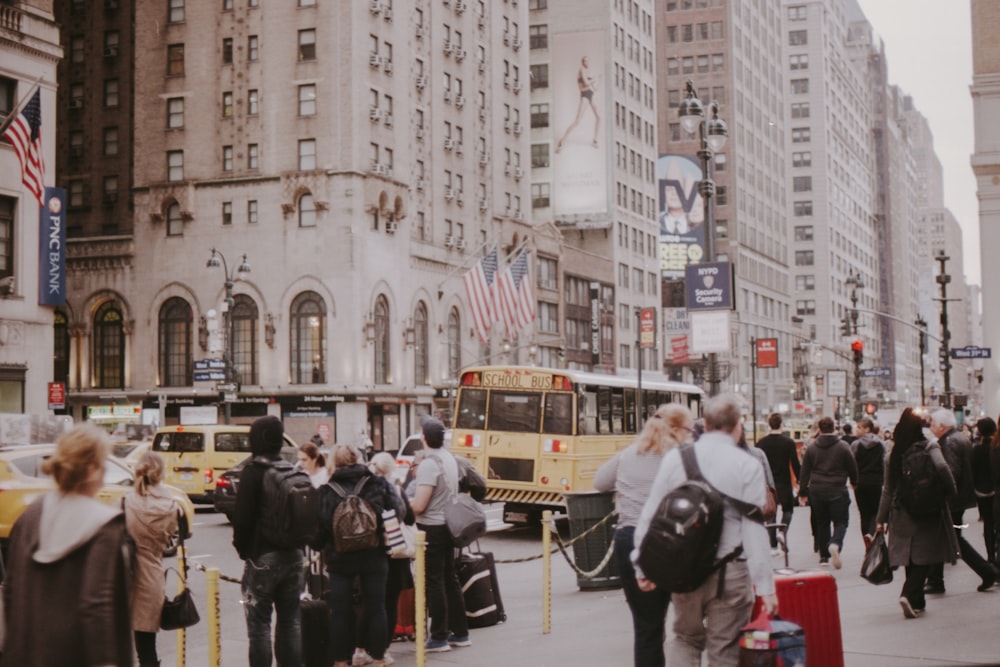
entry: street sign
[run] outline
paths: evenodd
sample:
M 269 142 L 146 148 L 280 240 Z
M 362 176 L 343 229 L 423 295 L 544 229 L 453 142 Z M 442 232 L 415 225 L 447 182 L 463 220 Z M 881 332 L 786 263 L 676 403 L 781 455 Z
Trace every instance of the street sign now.
M 195 371 L 218 370 L 225 370 L 225 362 L 223 359 L 215 358 L 213 359 L 203 359 L 194 361 L 193 366 Z
M 645 308 L 640 310 L 640 347 L 655 348 L 655 308 Z
M 980 359 L 991 358 L 991 348 L 978 347 L 976 346 L 968 345 L 961 348 L 951 348 L 951 358 L 956 359 Z
M 847 396 L 847 372 L 843 370 L 827 370 L 827 392 L 828 396 L 843 397 Z
M 734 306 L 734 282 L 732 266 L 729 262 L 711 262 L 687 265 L 685 282 L 686 294 L 686 305 L 689 311 L 702 310 L 732 310 Z
M 755 340 L 755 344 L 756 364 L 757 368 L 776 368 L 779 366 L 778 361 L 778 338 L 761 338 Z
M 226 380 L 224 371 L 208 370 L 210 371 L 194 371 L 194 381 L 198 382 L 211 381 L 222 381 Z
M 886 367 L 872 367 L 874 368 L 861 369 L 861 377 L 891 377 L 892 373 L 890 368 Z
M 66 387 L 64 383 L 58 382 L 48 383 L 48 409 L 53 410 L 61 410 L 65 409 L 65 403 Z

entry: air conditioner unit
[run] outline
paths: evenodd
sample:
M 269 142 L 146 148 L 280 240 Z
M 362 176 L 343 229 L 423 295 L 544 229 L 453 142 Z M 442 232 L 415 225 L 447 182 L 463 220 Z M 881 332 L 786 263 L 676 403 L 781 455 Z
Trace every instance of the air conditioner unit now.
M 393 70 L 393 65 L 392 60 L 384 59 L 384 70 L 386 74 L 392 74 Z
M 478 71 L 481 73 L 485 73 L 486 69 L 486 61 L 484 60 L 479 60 L 478 63 Z
M 505 212 L 505 217 L 511 217 L 514 210 L 510 207 L 506 207 Z
M 398 223 L 394 221 L 386 221 L 386 233 L 393 234 L 397 231 L 398 227 Z
M 522 88 L 522 86 L 519 80 L 518 80 L 513 83 L 513 91 L 515 94 L 520 92 Z
M 505 45 L 509 47 L 511 38 L 509 33 L 508 32 L 504 32 L 502 37 L 504 46 Z
M 467 3 L 462 0 L 458 0 L 456 3 L 454 8 L 456 13 L 460 14 L 467 10 Z
M 481 168 L 487 166 L 490 157 L 488 153 L 481 153 L 479 157 L 479 164 Z
M 462 108 L 465 104 L 466 100 L 465 96 L 459 95 L 455 97 L 455 103 L 458 108 Z
M 444 143 L 444 150 L 453 150 L 455 146 L 455 141 L 451 138 L 445 138 Z
M 371 167 L 371 171 L 375 174 L 384 176 L 387 174 L 387 170 L 386 166 L 380 163 L 373 163 Z
M 522 221 L 523 219 L 523 215 L 522 211 L 519 209 L 515 211 L 513 216 L 514 220 L 518 221 Z
M 415 78 L 415 85 L 417 89 L 422 89 L 426 87 L 428 77 L 425 75 L 420 75 Z
M 483 212 L 485 212 L 488 208 L 488 202 L 485 198 L 479 200 L 479 210 Z
M 423 140 L 425 137 L 425 129 L 422 127 L 418 127 L 417 129 L 416 127 L 415 135 L 418 140 Z
M 523 169 L 520 167 L 515 167 L 514 172 L 514 176 L 516 180 L 520 180 L 523 176 Z
M 386 22 L 391 22 L 393 17 L 393 12 L 391 8 L 385 7 L 383 11 L 383 17 Z
M 504 169 L 504 174 L 508 176 L 511 175 L 512 167 L 510 163 L 506 163 Z
M 386 112 L 384 115 L 384 123 L 386 127 L 393 127 L 393 117 L 392 113 Z
M 415 189 L 418 191 L 424 191 L 425 187 L 425 180 L 422 178 L 418 178 L 415 182 Z
M 451 249 L 455 244 L 455 237 L 452 235 L 446 235 L 444 241 L 444 246 Z
M 453 46 L 449 40 L 445 40 L 443 44 L 443 51 L 445 55 L 451 55 L 453 51 Z
M 478 113 L 480 120 L 485 120 L 487 115 L 485 106 L 480 106 L 479 109 L 479 113 Z
M 460 237 L 456 240 L 455 247 L 459 250 L 464 250 L 466 247 L 466 243 L 465 239 Z
M 523 129 L 521 123 L 514 123 L 513 127 L 513 131 L 515 135 L 520 135 Z
M 465 204 L 464 203 L 463 194 L 461 190 L 457 190 L 455 193 L 455 200 L 457 204 L 461 206 Z
M 445 89 L 443 96 L 445 102 L 449 103 L 451 102 L 453 98 L 453 94 L 451 90 L 449 89 Z
M 382 120 L 383 116 L 382 110 L 377 107 L 371 107 L 369 113 L 369 117 L 371 121 L 376 122 Z
M 465 59 L 467 55 L 467 51 L 464 49 L 457 49 L 454 54 L 456 59 L 456 61 L 460 62 Z
M 460 155 L 464 154 L 464 147 L 463 142 L 456 142 L 455 149 L 456 154 Z
M 483 28 L 485 28 L 486 20 L 484 15 L 480 14 L 478 17 L 478 27 L 482 29 Z
M 504 77 L 503 84 L 505 88 L 509 89 L 511 84 L 511 80 L 509 75 L 505 75 Z
M 522 40 L 519 38 L 514 38 L 511 44 L 512 48 L 516 51 L 520 49 L 522 45 Z
M 383 62 L 382 58 L 379 54 L 375 53 L 370 53 L 369 63 L 371 68 L 377 68 L 382 66 Z
M 104 50 L 104 56 L 109 58 L 118 56 L 119 49 L 118 46 L 107 46 Z
M 369 5 L 369 9 L 372 14 L 379 14 L 382 10 L 382 6 L 380 0 L 370 0 Z
M 415 33 L 415 38 L 418 40 L 423 40 L 426 36 L 426 28 L 423 26 L 417 26 Z
M 505 120 L 503 125 L 504 131 L 509 133 L 511 130 L 512 125 L 511 121 L 509 119 Z
M 445 6 L 449 6 L 450 4 L 450 0 L 443 0 L 442 4 Z
M 450 201 L 454 198 L 455 194 L 454 190 L 450 187 L 446 186 L 444 189 L 444 199 Z

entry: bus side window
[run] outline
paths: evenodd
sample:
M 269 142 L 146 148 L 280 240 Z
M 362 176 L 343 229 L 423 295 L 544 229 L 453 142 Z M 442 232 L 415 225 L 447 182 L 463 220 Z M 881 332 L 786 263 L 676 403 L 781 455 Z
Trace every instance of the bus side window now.
M 611 432 L 611 397 L 609 388 L 598 388 L 597 397 L 598 433 L 606 434 Z
M 617 434 L 624 433 L 625 397 L 622 388 L 613 388 L 610 393 L 611 411 L 611 432 Z
M 597 396 L 596 392 L 586 392 L 581 394 L 580 398 L 579 413 L 580 426 L 578 430 L 579 434 L 593 435 L 599 432 L 597 426 Z
M 543 433 L 550 434 L 572 435 L 572 394 L 545 393 L 543 424 Z

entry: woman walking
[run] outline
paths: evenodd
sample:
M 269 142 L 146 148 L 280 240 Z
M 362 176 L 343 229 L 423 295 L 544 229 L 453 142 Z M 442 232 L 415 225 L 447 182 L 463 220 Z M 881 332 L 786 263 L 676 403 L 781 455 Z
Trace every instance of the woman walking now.
M 0 665 L 14 667 L 100 667 L 133 665 L 132 633 L 129 616 L 128 571 L 131 555 L 126 536 L 125 518 L 119 507 L 105 505 L 95 498 L 103 483 L 106 460 L 112 446 L 107 434 L 95 425 L 82 424 L 60 437 L 54 454 L 42 463 L 42 471 L 53 478 L 57 488 L 34 501 L 15 522 L 10 537 L 4 591 L 6 638 Z
M 162 558 L 163 552 L 178 529 L 178 504 L 161 485 L 165 467 L 162 455 L 152 451 L 147 451 L 141 455 L 135 469 L 136 485 L 123 499 L 127 529 L 135 544 L 136 555 L 131 598 L 132 609 L 131 613 L 136 649 L 140 667 L 159 667 L 159 661 L 156 646 L 156 635 L 160 627 L 160 618 L 165 595 L 165 579 Z
M 311 441 L 299 446 L 297 458 L 300 468 L 310 476 L 313 487 L 318 488 L 324 485 L 329 480 L 330 474 L 324 454 L 320 452 L 318 445 Z
M 923 434 L 924 420 L 907 408 L 903 413 L 893 432 L 894 445 L 891 452 L 877 516 L 876 532 L 887 532 L 890 566 L 895 567 L 904 566 L 906 575 L 899 600 L 905 618 L 914 618 L 925 611 L 926 603 L 924 589 L 930 565 L 935 563 L 956 562 L 959 546 L 946 499 L 942 499 L 940 510 L 926 516 L 915 516 L 909 513 L 899 500 L 904 457 L 911 448 L 924 448 L 933 462 L 946 496 L 955 495 L 956 487 L 951 471 L 936 440 L 928 441 Z
M 634 664 L 638 667 L 661 667 L 665 664 L 664 649 L 665 621 L 671 593 L 657 589 L 647 592 L 639 591 L 631 559 L 635 527 L 663 458 L 668 451 L 690 439 L 693 422 L 691 412 L 680 404 L 664 404 L 647 421 L 635 442 L 605 463 L 595 474 L 594 485 L 598 491 L 617 491 L 618 518 L 614 540 L 614 556 L 618 563 L 626 599 L 632 615 L 634 632 Z

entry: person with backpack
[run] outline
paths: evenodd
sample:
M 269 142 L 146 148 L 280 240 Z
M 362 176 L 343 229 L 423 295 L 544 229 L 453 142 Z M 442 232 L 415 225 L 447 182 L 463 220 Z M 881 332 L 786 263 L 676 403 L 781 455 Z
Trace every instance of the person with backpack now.
M 667 586 L 660 574 L 668 571 L 674 587 L 670 601 L 674 608 L 674 637 L 669 665 L 698 665 L 704 652 L 711 666 L 738 664 L 740 628 L 749 621 L 757 592 L 767 612 L 772 615 L 778 611 L 768 540 L 760 513 L 765 501 L 764 469 L 759 460 L 736 446 L 741 430 L 741 404 L 735 395 L 729 394 L 708 398 L 703 407 L 705 433 L 692 444 L 672 449 L 664 456 L 636 525 L 632 558 L 638 588 L 646 593 Z M 688 500 L 696 494 L 700 495 L 699 505 L 716 507 L 705 520 L 705 529 L 687 531 L 685 536 L 709 538 L 702 541 L 676 539 L 660 530 L 661 521 L 669 518 L 670 510 L 693 507 Z M 653 564 L 660 572 L 646 571 L 642 564 Z M 675 504 L 679 494 L 691 494 Z
M 322 549 L 329 577 L 329 600 L 332 619 L 332 648 L 335 667 L 345 667 L 351 663 L 355 650 L 357 636 L 353 606 L 355 578 L 359 579 L 364 633 L 360 640 L 376 667 L 384 667 L 385 653 L 389 639 L 385 603 L 388 564 L 382 520 L 382 510 L 395 510 L 399 518 L 405 516 L 405 508 L 387 480 L 373 473 L 364 463 L 357 446 L 346 444 L 334 445 L 332 458 L 334 470 L 328 483 L 320 488 L 319 511 L 319 529 L 311 547 Z
M 955 494 L 949 496 L 948 503 L 956 533 L 962 560 L 982 579 L 981 584 L 976 588 L 980 592 L 987 592 L 997 582 L 997 570 L 962 536 L 961 529 L 956 527 L 963 525 L 964 511 L 976 505 L 972 465 L 972 446 L 968 437 L 957 428 L 957 422 L 954 412 L 947 408 L 938 408 L 931 414 L 930 431 L 937 438 L 945 459 L 948 463 L 957 489 Z M 928 574 L 925 592 L 932 594 L 945 594 L 943 562 L 932 565 Z
M 280 522 L 279 514 L 283 499 L 270 481 L 284 466 L 293 467 L 279 457 L 284 435 L 283 423 L 276 416 L 265 416 L 254 421 L 249 431 L 249 443 L 253 460 L 241 472 L 233 518 L 233 544 L 245 565 L 241 586 L 249 643 L 249 667 L 271 667 L 272 659 L 271 619 L 273 611 L 277 617 L 273 647 L 279 665 L 299 665 L 302 660 L 302 650 L 299 600 L 304 584 L 304 560 L 302 548 L 305 543 L 288 543 L 270 527 Z M 315 500 L 315 492 L 306 473 L 297 471 L 312 492 Z
M 956 492 L 955 482 L 938 442 L 926 439 L 923 432 L 924 420 L 907 407 L 903 412 L 893 432 L 894 445 L 889 456 L 885 481 L 877 515 L 876 532 L 887 534 L 890 566 L 905 568 L 905 579 L 900 593 L 899 602 L 905 618 L 912 619 L 925 611 L 926 603 L 924 586 L 932 563 L 956 562 L 959 548 L 946 498 Z
M 671 595 L 669 591 L 659 590 L 644 592 L 639 590 L 631 560 L 635 527 L 663 458 L 668 451 L 690 440 L 693 418 L 689 410 L 681 404 L 664 404 L 647 420 L 636 441 L 603 464 L 594 476 L 594 487 L 600 491 L 616 491 L 618 517 L 614 537 L 614 557 L 618 564 L 626 600 L 632 615 L 634 634 L 633 653 L 635 667 L 662 667 L 665 663 L 664 646 L 665 622 Z
M 858 480 L 857 464 L 849 446 L 835 431 L 834 419 L 823 416 L 818 422 L 819 434 L 806 449 L 802 461 L 799 493 L 800 499 L 808 498 L 812 514 L 815 542 L 819 548 L 820 564 L 831 563 L 836 570 L 842 566 L 841 554 L 849 520 L 850 497 L 846 484 L 856 485 Z
M 871 418 L 865 417 L 857 422 L 858 437 L 850 444 L 858 469 L 858 482 L 854 489 L 856 503 L 859 511 L 861 532 L 867 543 L 874 534 L 878 507 L 881 496 L 885 470 L 886 449 L 882 439 L 878 437 L 878 430 Z
M 792 475 L 797 479 L 800 474 L 800 465 L 794 440 L 782 430 L 783 423 L 782 416 L 778 413 L 773 413 L 767 418 L 771 431 L 756 444 L 757 448 L 765 453 L 774 480 L 778 503 L 781 509 L 781 524 L 785 525 L 786 535 L 793 514 L 795 502 Z M 776 528 L 769 528 L 769 538 L 773 555 L 779 554 Z
M 996 422 L 991 417 L 984 417 L 977 421 L 972 461 L 974 484 L 979 515 L 983 525 L 984 540 L 987 561 L 995 565 L 997 561 L 997 534 L 995 520 L 994 504 L 996 494 L 991 474 L 990 457 L 990 450 L 991 442 L 997 430 Z

